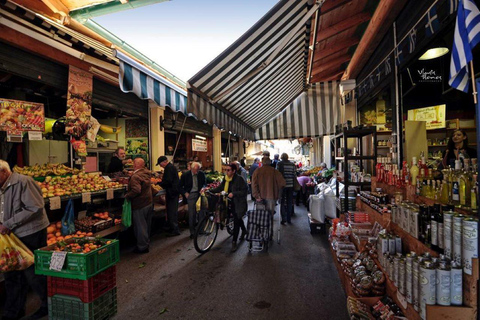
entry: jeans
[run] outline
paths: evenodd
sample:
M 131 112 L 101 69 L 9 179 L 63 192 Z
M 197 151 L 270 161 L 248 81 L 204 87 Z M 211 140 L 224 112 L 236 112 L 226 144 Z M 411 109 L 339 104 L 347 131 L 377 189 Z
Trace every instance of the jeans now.
M 151 224 L 153 212 L 153 205 L 149 205 L 140 209 L 132 210 L 132 216 L 134 232 L 135 236 L 137 240 L 137 249 L 142 251 L 149 249 Z
M 41 308 L 48 311 L 47 288 L 47 279 L 45 276 L 35 275 L 35 266 L 33 265 L 26 269 L 21 271 L 13 271 L 4 273 L 6 297 L 4 312 L 4 316 L 14 318 L 19 316 L 25 309 L 26 301 L 29 285 L 39 297 L 41 301 Z M 47 234 L 46 229 L 42 230 L 27 236 L 19 238 L 32 252 L 36 249 L 46 246 Z
M 179 201 L 178 195 L 174 197 L 166 197 L 166 204 L 167 218 L 169 222 L 171 231 L 173 233 L 180 233 L 178 223 L 178 199 Z
M 201 195 L 197 192 L 193 192 L 195 193 L 189 193 L 188 199 L 187 200 L 188 204 L 188 208 L 189 222 L 190 235 L 194 235 L 195 231 L 195 227 L 197 219 L 197 215 L 196 204 L 200 196 Z
M 290 222 L 291 220 L 291 216 L 293 209 L 293 187 L 287 187 L 283 189 L 282 196 L 282 200 L 281 211 L 282 221 L 285 221 Z

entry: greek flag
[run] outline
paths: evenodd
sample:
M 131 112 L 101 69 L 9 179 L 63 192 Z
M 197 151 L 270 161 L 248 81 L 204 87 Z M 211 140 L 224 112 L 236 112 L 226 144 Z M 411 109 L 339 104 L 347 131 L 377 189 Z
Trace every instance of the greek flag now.
M 480 42 L 480 12 L 473 0 L 460 0 L 458 7 L 457 18 L 454 36 L 454 42 L 452 50 L 449 85 L 463 92 L 468 92 L 469 86 L 468 77 L 469 79 L 468 63 L 473 60 L 472 52 L 473 48 Z

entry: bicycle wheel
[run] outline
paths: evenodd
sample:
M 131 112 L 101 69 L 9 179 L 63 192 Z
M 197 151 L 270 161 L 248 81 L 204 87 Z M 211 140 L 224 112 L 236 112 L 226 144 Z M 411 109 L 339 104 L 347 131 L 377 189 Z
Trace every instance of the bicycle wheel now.
M 194 237 L 194 244 L 196 251 L 203 254 L 209 250 L 213 245 L 216 239 L 218 232 L 218 224 L 214 220 L 214 214 L 207 214 L 201 221 L 198 225 Z
M 230 215 L 228 219 L 227 218 L 226 229 L 229 235 L 233 235 L 234 225 L 234 218 Z

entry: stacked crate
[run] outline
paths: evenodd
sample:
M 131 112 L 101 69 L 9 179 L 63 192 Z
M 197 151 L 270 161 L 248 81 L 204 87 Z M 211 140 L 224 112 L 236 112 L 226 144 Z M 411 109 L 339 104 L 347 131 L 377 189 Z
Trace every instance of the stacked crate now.
M 117 311 L 116 264 L 119 260 L 119 243 L 116 239 L 112 243 L 86 254 L 68 253 L 62 271 L 49 270 L 52 251 L 42 249 L 35 251 L 35 258 L 36 274 L 47 275 L 48 287 L 49 319 L 90 320 L 101 320 L 108 319 L 115 315 Z

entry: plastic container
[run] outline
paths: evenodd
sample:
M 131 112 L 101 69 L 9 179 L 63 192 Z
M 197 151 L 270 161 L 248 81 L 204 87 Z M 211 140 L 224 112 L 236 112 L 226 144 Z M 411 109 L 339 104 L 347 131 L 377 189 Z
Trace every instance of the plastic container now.
M 86 280 L 80 280 L 47 276 L 48 284 L 48 296 L 51 297 L 58 294 L 72 296 L 80 298 L 82 302 L 87 303 L 91 302 L 116 287 L 116 265 Z
M 117 312 L 117 289 L 113 287 L 113 289 L 104 294 L 92 302 L 88 303 L 81 302 L 80 298 L 62 295 L 56 295 L 52 297 L 48 297 L 49 319 L 55 319 L 62 320 L 66 319 L 73 320 L 102 320 L 112 318 Z
M 96 275 L 119 262 L 119 240 L 111 240 L 112 242 L 88 253 L 68 253 L 66 257 L 64 265 L 61 271 L 50 270 L 50 262 L 53 251 L 48 251 L 51 246 L 39 249 L 34 251 L 35 259 L 35 273 L 42 275 L 65 278 L 72 279 L 86 280 Z M 70 239 L 66 241 L 67 243 L 74 240 Z

